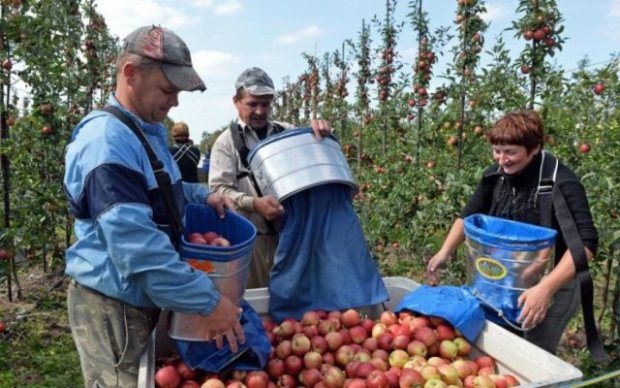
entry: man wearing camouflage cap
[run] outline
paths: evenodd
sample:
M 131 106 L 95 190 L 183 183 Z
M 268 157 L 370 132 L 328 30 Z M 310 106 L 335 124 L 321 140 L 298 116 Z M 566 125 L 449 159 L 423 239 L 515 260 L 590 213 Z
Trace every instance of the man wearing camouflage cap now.
M 238 319 L 241 310 L 217 291 L 210 279 L 201 272 L 193 271 L 186 262 L 181 261 L 173 243 L 175 234 L 170 232 L 175 225 L 163 199 L 164 193 L 156 178 L 145 148 L 135 133 L 117 117 L 106 111 L 94 111 L 84 118 L 74 130 L 66 152 L 64 186 L 75 219 L 75 242 L 66 252 L 66 273 L 71 279 L 68 291 L 68 310 L 73 335 L 80 358 L 83 377 L 87 387 L 137 387 L 139 360 L 147 345 L 161 308 L 179 312 L 205 315 L 212 335 L 220 348 L 226 339 L 234 352 L 238 348 L 237 341 L 245 341 Z M 231 201 L 217 194 L 211 194 L 203 185 L 182 182 L 179 170 L 167 147 L 167 129 L 160 123 L 177 104 L 179 91 L 205 90 L 204 83 L 193 68 L 190 53 L 186 45 L 174 32 L 161 27 L 144 26 L 126 36 L 116 64 L 117 86 L 107 105 L 115 107 L 120 117 L 127 118 L 137 126 L 161 163 L 171 183 L 172 200 L 168 202 L 182 211 L 186 202 L 205 203 L 216 208 L 220 215 L 224 217 L 224 207 L 235 206 Z
M 239 150 L 235 143 L 235 138 L 247 151 L 259 142 L 284 130 L 294 128 L 292 124 L 269 120 L 270 112 L 275 93 L 273 81 L 266 72 L 259 68 L 251 67 L 242 72 L 236 80 L 233 102 L 238 112 L 237 123 L 220 135 L 212 147 L 209 176 L 209 186 L 212 191 L 232 199 L 235 203 L 239 212 L 251 220 L 258 230 L 251 264 L 247 288 L 266 287 L 278 242 L 277 221 L 283 213 L 284 209 L 277 199 L 271 195 L 261 196 L 252 181 Z M 327 136 L 332 132 L 329 122 L 322 120 L 312 120 L 311 126 L 316 136 L 320 138 Z

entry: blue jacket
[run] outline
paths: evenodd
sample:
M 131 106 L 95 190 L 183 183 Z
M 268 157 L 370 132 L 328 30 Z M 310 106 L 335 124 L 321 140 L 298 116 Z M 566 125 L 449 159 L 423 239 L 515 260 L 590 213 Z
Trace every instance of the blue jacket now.
M 71 211 L 76 218 L 75 227 L 76 240 L 66 253 L 66 274 L 85 286 L 137 307 L 159 307 L 185 313 L 198 313 L 207 315 L 218 305 L 220 296 L 213 283 L 204 273 L 196 271 L 180 259 L 166 231 L 168 223 L 164 204 L 146 152 L 133 132 L 112 115 L 101 111 L 93 111 L 80 122 L 72 134 L 72 141 L 66 148 L 64 187 L 69 200 Z M 120 108 L 137 122 L 171 177 L 179 208 L 183 209 L 186 202 L 204 203 L 209 193 L 204 185 L 182 182 L 179 170 L 168 150 L 167 141 L 167 130 L 163 125 L 146 123 L 127 111 L 112 97 L 109 103 Z

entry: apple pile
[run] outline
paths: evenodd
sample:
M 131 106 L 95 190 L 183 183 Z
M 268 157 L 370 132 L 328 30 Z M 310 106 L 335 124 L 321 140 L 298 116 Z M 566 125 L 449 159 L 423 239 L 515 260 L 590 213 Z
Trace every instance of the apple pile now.
M 272 353 L 265 370 L 248 372 L 237 370 L 224 375 L 206 374 L 196 374 L 189 379 L 183 377 L 184 364 L 177 360 L 159 369 L 156 375 L 158 387 L 244 388 L 297 387 L 331 388 L 348 387 L 388 388 L 411 387 L 514 387 L 520 384 L 513 375 L 499 373 L 494 358 L 483 354 L 472 357 L 472 345 L 454 328 L 442 318 L 425 316 L 407 312 L 384 311 L 377 320 L 362 316 L 356 309 L 349 309 L 345 311 L 310 311 L 305 313 L 301 320 L 287 319 L 278 325 L 269 319 L 264 319 L 263 324 L 272 345 Z
M 191 243 L 199 245 L 216 246 L 227 247 L 231 245 L 229 241 L 225 238 L 217 233 L 213 231 L 208 231 L 204 233 L 197 232 L 193 232 L 186 236 L 186 240 Z

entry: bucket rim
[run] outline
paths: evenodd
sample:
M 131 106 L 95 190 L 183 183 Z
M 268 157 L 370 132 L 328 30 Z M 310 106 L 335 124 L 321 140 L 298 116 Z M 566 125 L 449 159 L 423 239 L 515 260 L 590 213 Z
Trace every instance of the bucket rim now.
M 483 214 L 476 213 L 464 218 L 464 230 L 465 236 L 481 244 L 514 250 L 524 250 L 531 251 L 550 247 L 554 245 L 557 234 L 556 230 L 537 225 L 502 218 Z M 490 222 L 499 222 L 513 226 L 517 229 L 535 231 L 538 236 L 512 235 L 501 234 L 486 230 L 479 226 L 482 223 L 487 223 Z
M 312 128 L 308 127 L 303 127 L 299 128 L 289 129 L 277 134 L 269 137 L 261 141 L 254 146 L 250 151 L 246 159 L 250 164 L 255 155 L 260 149 L 280 140 L 285 138 L 297 136 L 307 134 L 313 134 Z M 322 139 L 322 141 L 329 138 L 338 143 L 337 139 L 332 133 L 326 137 Z

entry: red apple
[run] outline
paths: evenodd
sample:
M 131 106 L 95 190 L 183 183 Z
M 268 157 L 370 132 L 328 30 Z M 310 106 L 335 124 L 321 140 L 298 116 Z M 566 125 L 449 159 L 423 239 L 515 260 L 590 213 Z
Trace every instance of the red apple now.
M 269 383 L 269 378 L 268 374 L 264 371 L 249 371 L 243 383 L 249 388 L 267 388 Z
M 600 95 L 605 89 L 605 87 L 604 83 L 600 82 L 598 82 L 594 87 L 594 92 L 596 95 Z
M 458 353 L 458 348 L 456 344 L 452 341 L 448 340 L 442 340 L 439 346 L 439 355 L 443 358 L 451 360 L 455 359 Z
M 316 335 L 310 339 L 312 352 L 313 351 L 317 352 L 321 354 L 322 354 L 326 352 L 329 347 L 327 340 L 323 337 L 319 335 Z
M 228 247 L 231 245 L 229 241 L 226 239 L 222 237 L 219 237 L 212 240 L 211 245 L 214 246 Z
M 476 362 L 480 369 L 484 367 L 488 367 L 492 369 L 493 371 L 495 368 L 495 360 L 491 357 L 487 355 L 480 355 L 473 360 Z
M 286 319 L 279 324 L 274 330 L 276 334 L 285 338 L 288 338 L 292 337 L 295 333 L 295 321 L 291 319 Z
M 399 380 L 400 387 L 409 387 L 424 386 L 425 381 L 421 374 L 417 371 L 411 368 L 407 368 L 402 370 L 400 375 Z
M 292 350 L 293 354 L 300 356 L 300 357 L 306 354 L 311 348 L 311 344 L 310 339 L 303 334 L 299 333 L 294 335 L 291 342 L 292 344 Z
M 330 351 L 335 351 L 341 347 L 344 343 L 344 341 L 343 337 L 341 333 L 336 331 L 333 331 L 326 334 L 325 338 L 328 344 L 328 347 Z
M 271 379 L 276 380 L 281 377 L 284 373 L 285 372 L 284 365 L 284 361 L 281 359 L 277 358 L 273 358 L 268 361 L 266 368 L 267 373 Z
M 366 379 L 367 387 L 370 388 L 389 388 L 389 382 L 383 371 L 377 370 L 372 370 L 368 375 Z
M 354 326 L 349 329 L 349 332 L 352 342 L 357 344 L 361 344 L 368 338 L 368 334 L 366 330 L 361 326 Z
M 376 323 L 373 327 L 371 333 L 372 337 L 377 339 L 383 334 L 387 331 L 387 326 L 382 323 Z
M 306 369 L 320 369 L 320 368 L 323 363 L 323 359 L 321 353 L 315 352 L 316 351 L 312 351 L 305 353 L 303 357 L 304 365 Z
M 174 366 L 170 365 L 169 366 L 165 366 L 161 368 L 156 372 L 155 377 L 155 381 L 159 387 L 164 388 L 175 388 L 180 385 L 181 381 L 181 377 L 178 373 Z
M 402 369 L 409 359 L 409 355 L 406 351 L 399 349 L 397 349 L 392 351 L 389 355 L 389 365 L 392 366 L 397 367 Z
M 317 369 L 307 369 L 302 371 L 301 375 L 299 377 L 300 381 L 304 387 L 313 387 L 322 380 L 322 376 L 321 372 Z
M 410 342 L 410 338 L 408 335 L 402 334 L 397 334 L 392 340 L 392 347 L 395 349 L 399 349 L 403 350 L 407 349 L 408 346 Z
M 418 340 L 413 340 L 408 344 L 407 349 L 408 354 L 411 356 L 420 355 L 418 356 L 426 357 L 427 353 L 427 349 L 426 345 L 422 342 Z
M 326 352 L 322 354 L 323 362 L 324 364 L 335 365 L 336 362 L 334 354 L 328 351 L 326 351 Z
M 376 351 L 378 348 L 378 340 L 372 337 L 367 337 L 362 344 L 363 347 L 368 350 L 372 352 Z
M 221 237 L 216 232 L 210 231 L 203 234 L 203 238 L 206 240 L 207 244 L 211 244 L 215 238 Z
M 6 59 L 1 63 L 2 68 L 8 71 L 10 71 L 12 68 L 13 63 L 12 62 L 10 59 Z
M 296 379 L 292 376 L 288 374 L 283 374 L 277 381 L 277 387 L 293 388 L 297 387 L 297 383 Z
M 226 386 L 219 378 L 215 377 L 212 377 L 205 380 L 200 387 L 201 388 L 225 388 Z
M 323 374 L 323 382 L 327 388 L 339 388 L 343 386 L 345 382 L 346 378 L 344 371 L 337 367 L 333 366 L 328 366 Z
M 508 374 L 504 374 L 503 376 L 507 383 L 508 387 L 516 387 L 520 385 L 520 384 L 516 377 L 512 375 Z
M 428 347 L 432 346 L 437 340 L 435 333 L 429 326 L 423 326 L 416 329 L 414 333 L 414 338 L 424 343 Z
M 458 354 L 461 356 L 467 356 L 471 351 L 472 347 L 471 345 L 465 338 L 461 337 L 456 337 L 453 341 L 457 346 L 458 350 Z
M 341 366 L 343 367 L 353 360 L 355 353 L 353 349 L 350 345 L 341 345 L 336 351 L 335 356 L 336 364 Z
M 470 365 L 467 360 L 463 359 L 457 359 L 451 364 L 456 368 L 459 378 L 464 379 L 468 376 L 472 374 L 472 369 L 471 371 Z
M 318 313 L 315 311 L 308 311 L 303 314 L 301 321 L 304 326 L 318 326 L 320 322 L 320 318 Z
M 476 376 L 473 380 L 474 387 L 485 388 L 495 388 L 495 382 L 488 376 L 482 376 L 478 375 L 480 376 Z
M 275 355 L 280 359 L 284 360 L 289 356 L 292 354 L 292 345 L 291 341 L 287 340 L 281 340 L 283 341 L 279 342 L 275 348 Z
M 177 364 L 177 365 L 176 369 L 178 374 L 180 375 L 183 380 L 189 380 L 193 379 L 196 375 L 196 371 L 188 366 L 185 362 L 181 361 Z
M 360 314 L 357 310 L 353 309 L 348 309 L 341 314 L 341 320 L 343 325 L 347 328 L 351 328 L 360 324 L 361 320 L 361 318 Z
M 362 378 L 367 378 L 370 373 L 375 370 L 376 370 L 376 366 L 373 364 L 369 362 L 360 362 L 355 371 L 357 377 Z
M 293 376 L 297 376 L 303 369 L 303 363 L 302 359 L 298 356 L 293 354 L 289 355 L 284 361 L 285 370 L 286 374 L 292 375 Z

